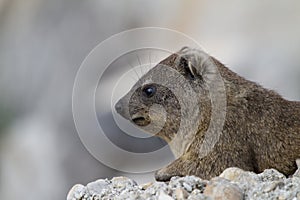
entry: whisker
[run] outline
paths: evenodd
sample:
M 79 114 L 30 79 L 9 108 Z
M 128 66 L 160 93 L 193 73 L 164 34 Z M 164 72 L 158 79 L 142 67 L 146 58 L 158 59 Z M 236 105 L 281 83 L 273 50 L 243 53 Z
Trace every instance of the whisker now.
M 136 54 L 140 68 L 140 71 L 143 76 L 142 65 L 140 59 L 138 55 L 139 54 Z
M 127 58 L 126 60 L 128 64 L 133 70 L 135 73 L 137 77 L 138 78 L 134 81 L 137 81 L 139 78 L 139 76 L 134 66 L 132 66 L 128 60 Z
M 149 69 L 150 71 L 152 63 L 151 58 L 151 50 L 149 53 L 149 63 L 150 61 Z
M 134 77 L 135 76 L 130 75 L 128 76 L 135 82 L 139 81 Z

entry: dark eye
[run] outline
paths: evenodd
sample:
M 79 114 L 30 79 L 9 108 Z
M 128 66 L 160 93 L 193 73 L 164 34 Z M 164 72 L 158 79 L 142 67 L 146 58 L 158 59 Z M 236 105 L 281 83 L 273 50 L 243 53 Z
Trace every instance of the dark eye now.
M 145 86 L 142 91 L 143 91 L 143 93 L 146 97 L 150 98 L 151 97 L 155 94 L 156 90 L 156 87 L 152 85 L 147 85 L 149 86 Z

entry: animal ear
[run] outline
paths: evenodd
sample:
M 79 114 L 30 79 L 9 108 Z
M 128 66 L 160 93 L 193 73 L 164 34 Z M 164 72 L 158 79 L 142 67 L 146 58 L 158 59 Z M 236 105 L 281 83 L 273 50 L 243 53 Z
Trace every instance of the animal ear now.
M 196 49 L 192 49 L 188 47 L 184 47 L 178 52 L 179 70 L 184 72 L 184 73 L 189 75 L 189 77 L 194 78 L 199 78 L 205 82 L 210 82 L 214 80 L 216 75 L 218 71 L 217 67 L 212 57 L 211 58 L 208 54 L 201 50 Z
M 184 73 L 186 75 L 190 78 L 195 80 L 196 74 L 197 76 L 195 67 L 193 67 L 191 61 L 190 61 L 186 58 L 182 56 L 181 57 L 179 63 L 179 67 Z

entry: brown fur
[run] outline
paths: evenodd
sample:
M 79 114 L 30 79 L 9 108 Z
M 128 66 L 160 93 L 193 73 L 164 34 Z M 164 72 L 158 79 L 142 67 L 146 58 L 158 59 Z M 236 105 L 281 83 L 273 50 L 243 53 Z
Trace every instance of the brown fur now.
M 210 57 L 217 68 L 223 80 L 225 88 L 227 105 L 226 110 L 226 116 L 222 133 L 218 141 L 212 150 L 204 157 L 200 157 L 199 150 L 210 122 L 211 110 L 211 103 L 208 95 L 208 91 L 201 85 L 206 83 L 203 77 L 207 73 L 193 75 L 206 63 L 196 63 L 195 69 L 186 70 L 185 62 L 175 63 L 180 56 L 180 52 L 168 57 L 160 63 L 170 67 L 181 73 L 191 84 L 200 95 L 198 103 L 201 113 L 200 124 L 196 135 L 190 146 L 186 149 L 184 154 L 169 165 L 156 173 L 156 179 L 165 181 L 170 179 L 173 176 L 196 175 L 202 178 L 208 179 L 218 175 L 225 169 L 229 167 L 237 167 L 258 173 L 268 168 L 274 168 L 287 175 L 293 174 L 297 168 L 295 160 L 300 158 L 300 102 L 296 102 L 285 100 L 275 92 L 264 88 L 255 83 L 245 79 L 230 70 L 214 58 Z M 166 109 L 167 115 L 167 119 L 163 129 L 156 135 L 170 142 L 179 126 L 181 116 L 180 111 L 180 106 L 176 98 L 171 91 L 164 87 L 157 86 L 157 93 L 155 98 L 148 98 L 141 97 L 141 88 L 138 83 L 129 96 L 120 99 L 118 112 L 126 118 L 132 121 L 132 114 L 139 112 L 139 116 L 144 116 L 144 120 L 141 120 L 138 125 L 142 127 L 150 123 L 149 115 L 149 107 L 154 103 L 159 103 Z M 124 99 L 129 98 L 129 113 L 126 114 L 124 110 Z M 142 80 L 156 73 L 155 67 L 144 76 Z M 186 52 L 193 54 L 198 52 L 184 47 Z

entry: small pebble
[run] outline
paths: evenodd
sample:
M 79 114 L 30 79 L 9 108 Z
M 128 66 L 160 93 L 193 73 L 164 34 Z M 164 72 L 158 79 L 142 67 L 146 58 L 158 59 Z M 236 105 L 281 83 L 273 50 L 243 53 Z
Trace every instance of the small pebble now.
M 176 188 L 175 192 L 175 196 L 177 200 L 183 200 L 187 198 L 188 197 L 188 193 L 184 190 L 180 188 Z
M 237 180 L 245 171 L 241 169 L 234 167 L 230 167 L 232 168 L 228 168 L 223 171 L 219 176 L 220 177 L 233 181 Z
M 183 183 L 183 187 L 189 192 L 191 192 L 193 188 L 188 184 L 184 182 Z
M 218 177 L 216 178 L 214 178 L 209 182 L 204 191 L 204 195 L 208 196 L 209 197 L 213 200 L 221 200 L 219 199 L 226 200 L 242 200 L 243 198 L 243 194 L 241 189 L 236 185 L 225 179 Z
M 277 181 L 274 182 L 269 183 L 271 184 L 266 185 L 264 189 L 263 188 L 263 192 L 267 193 L 272 191 L 276 189 L 277 186 L 281 183 L 283 182 Z
M 167 195 L 164 191 L 160 191 L 158 198 L 158 200 L 174 200 L 171 196 Z
M 84 186 L 80 184 L 77 184 L 73 186 L 68 193 L 67 198 L 67 200 L 81 199 L 79 198 L 83 197 L 84 193 L 82 192 L 86 189 L 85 188 Z
M 139 186 L 140 189 L 145 190 L 154 184 L 151 182 L 148 183 L 146 183 Z

